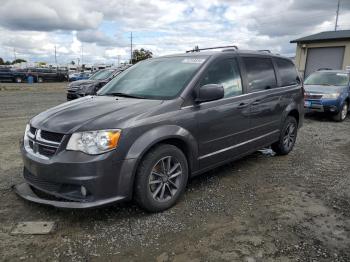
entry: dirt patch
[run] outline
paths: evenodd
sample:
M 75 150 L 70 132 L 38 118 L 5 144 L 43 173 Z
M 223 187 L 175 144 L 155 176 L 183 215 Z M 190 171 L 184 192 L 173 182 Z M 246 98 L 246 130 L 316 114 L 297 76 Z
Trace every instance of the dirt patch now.
M 311 261 L 350 261 L 350 130 L 350 118 L 341 124 L 322 117 L 308 117 L 298 135 L 298 141 L 293 152 L 289 156 L 280 157 L 258 152 L 240 160 L 218 168 L 190 181 L 185 195 L 177 206 L 158 215 L 145 213 L 132 203 L 91 210 L 70 211 L 51 208 L 29 203 L 18 198 L 10 189 L 11 185 L 21 182 L 22 163 L 17 143 L 23 134 L 25 124 L 35 114 L 65 101 L 65 83 L 54 84 L 42 84 L 37 88 L 14 85 L 0 92 L 0 194 L 0 252 L 4 261 L 24 260 L 33 261 L 43 260 L 72 261 Z M 14 225 L 21 221 L 53 221 L 58 225 L 53 235 L 23 236 L 11 236 L 10 232 Z

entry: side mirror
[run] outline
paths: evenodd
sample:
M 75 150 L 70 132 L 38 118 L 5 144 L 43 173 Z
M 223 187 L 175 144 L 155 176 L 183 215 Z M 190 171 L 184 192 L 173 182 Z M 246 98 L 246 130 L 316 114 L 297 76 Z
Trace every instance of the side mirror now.
M 196 103 L 200 103 L 205 102 L 212 101 L 220 99 L 224 97 L 224 89 L 222 85 L 212 84 L 206 84 L 208 85 L 201 86 L 197 91 L 196 97 L 195 100 Z

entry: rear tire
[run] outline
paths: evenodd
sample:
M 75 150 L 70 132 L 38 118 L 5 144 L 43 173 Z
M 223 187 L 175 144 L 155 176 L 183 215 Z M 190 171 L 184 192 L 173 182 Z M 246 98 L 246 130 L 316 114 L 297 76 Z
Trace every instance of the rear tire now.
M 289 154 L 292 150 L 296 141 L 297 135 L 298 125 L 297 121 L 294 117 L 290 116 L 289 115 L 286 119 L 281 132 L 279 141 L 271 145 L 272 150 L 275 151 L 277 155 L 285 155 Z
M 145 155 L 138 167 L 138 168 L 135 180 L 135 199 L 140 207 L 149 212 L 156 212 L 163 211 L 173 206 L 183 194 L 187 185 L 188 175 L 188 166 L 186 157 L 180 149 L 175 146 L 167 144 L 161 144 L 153 149 Z
M 345 101 L 341 109 L 333 118 L 335 121 L 340 122 L 344 121 L 346 118 L 348 113 L 349 105 L 347 101 Z

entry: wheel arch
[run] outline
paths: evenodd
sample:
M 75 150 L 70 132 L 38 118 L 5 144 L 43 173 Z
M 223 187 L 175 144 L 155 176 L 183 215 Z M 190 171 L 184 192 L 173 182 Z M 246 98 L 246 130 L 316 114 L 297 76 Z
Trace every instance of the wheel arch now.
M 301 113 L 300 111 L 297 104 L 295 103 L 291 103 L 293 104 L 289 104 L 284 111 L 281 124 L 281 128 L 282 128 L 285 121 L 288 116 L 291 116 L 295 118 L 297 122 L 298 126 L 300 126 L 301 118 L 302 111 Z
M 184 154 L 188 162 L 189 174 L 193 171 L 197 169 L 198 148 L 197 143 L 195 139 L 189 131 L 179 126 L 170 125 L 168 126 L 164 126 L 152 129 L 145 133 L 141 136 L 133 143 L 128 152 L 125 159 L 136 159 L 136 160 L 131 176 L 131 184 L 132 188 L 130 188 L 132 195 L 134 186 L 136 172 L 141 161 L 146 154 L 160 144 L 170 144 L 175 146 L 179 148 Z

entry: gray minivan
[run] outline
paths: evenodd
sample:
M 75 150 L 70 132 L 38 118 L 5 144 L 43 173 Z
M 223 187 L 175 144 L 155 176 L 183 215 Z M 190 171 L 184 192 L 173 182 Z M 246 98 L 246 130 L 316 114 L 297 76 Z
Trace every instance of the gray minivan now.
M 21 148 L 24 164 L 23 176 L 26 182 L 15 187 L 16 192 L 25 199 L 35 202 L 63 208 L 89 208 L 134 199 L 145 210 L 153 212 L 161 211 L 173 206 L 184 192 L 189 178 L 230 161 L 240 158 L 268 145 L 279 155 L 287 155 L 295 144 L 298 129 L 303 124 L 304 92 L 303 87 L 294 65 L 290 59 L 266 52 L 252 51 L 240 51 L 236 47 L 217 52 L 196 49 L 184 54 L 167 56 L 146 60 L 137 64 L 120 74 L 101 89 L 96 96 L 88 96 L 64 103 L 41 113 L 31 119 L 26 128 Z

